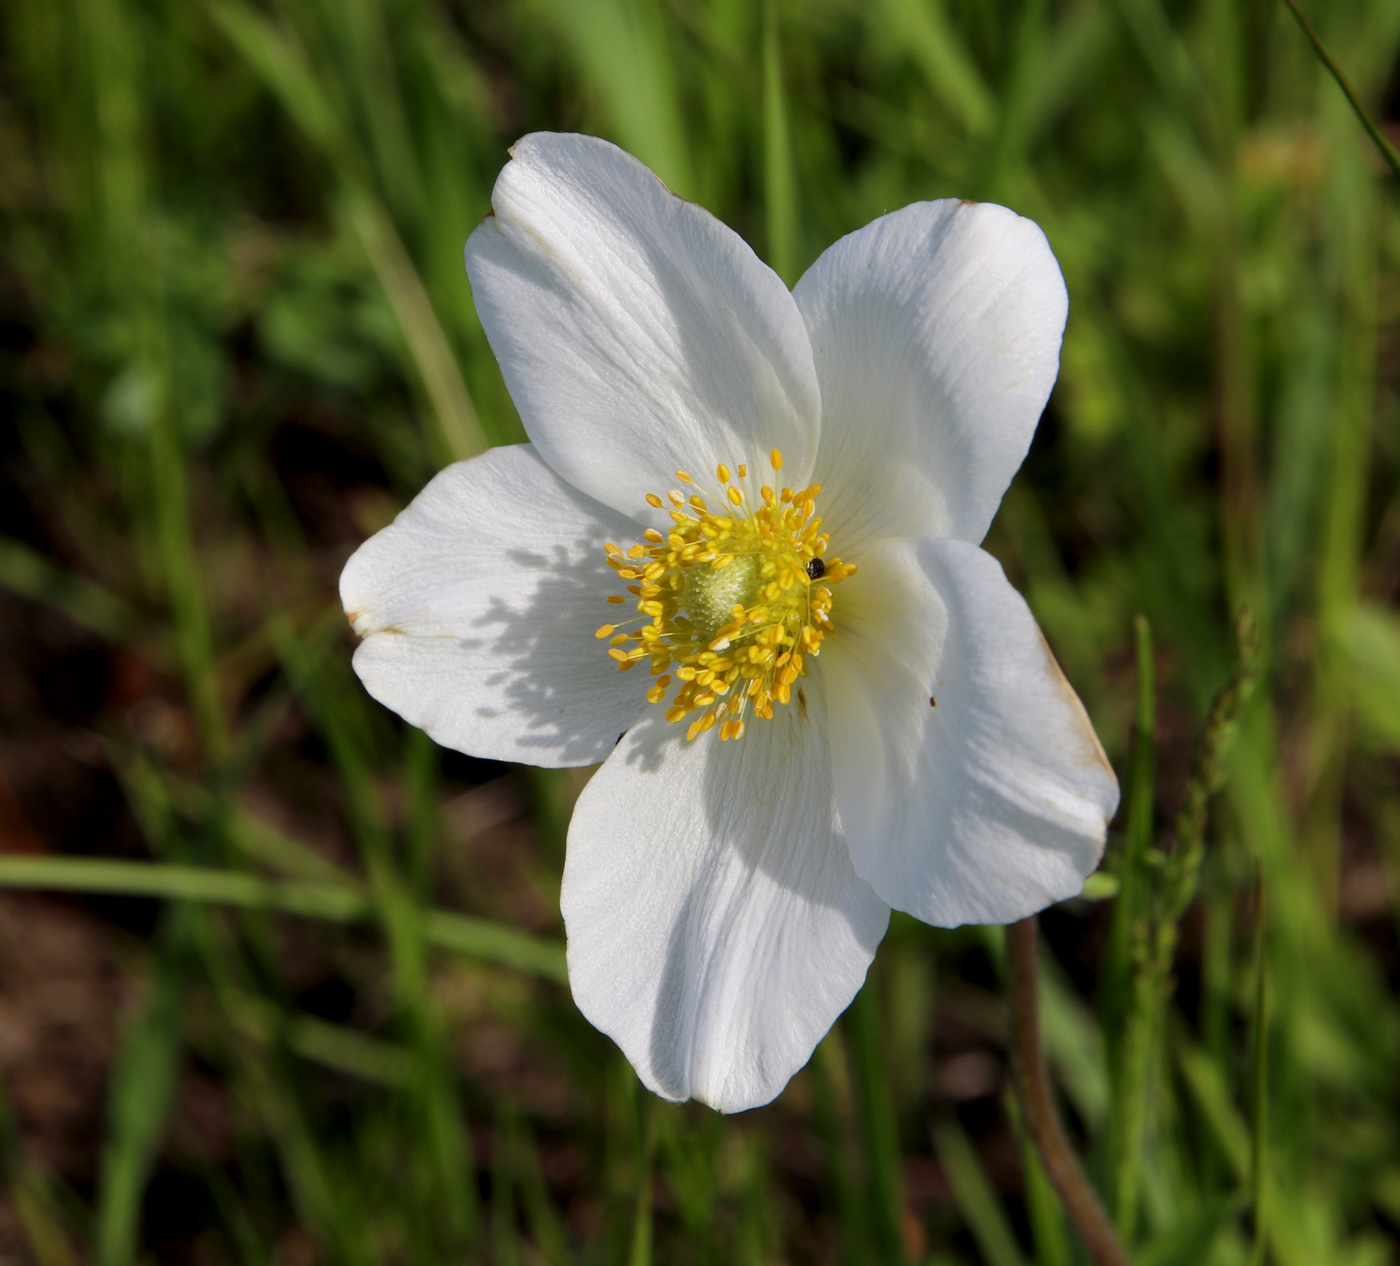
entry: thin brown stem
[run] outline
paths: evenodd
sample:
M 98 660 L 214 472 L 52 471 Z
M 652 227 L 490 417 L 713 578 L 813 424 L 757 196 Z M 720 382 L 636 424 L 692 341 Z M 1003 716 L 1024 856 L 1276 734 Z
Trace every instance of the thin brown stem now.
M 1055 1104 L 1041 1042 L 1038 985 L 1038 927 L 1035 915 L 1007 927 L 1007 983 L 1010 1012 L 1010 1052 L 1013 1077 L 1027 1127 L 1046 1170 L 1066 1210 L 1097 1266 L 1129 1266 L 1129 1260 L 1063 1129 Z

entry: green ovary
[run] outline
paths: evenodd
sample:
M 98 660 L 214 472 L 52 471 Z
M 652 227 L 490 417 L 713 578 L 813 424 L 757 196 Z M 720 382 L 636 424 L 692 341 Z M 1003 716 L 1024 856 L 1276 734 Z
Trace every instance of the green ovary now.
M 752 606 L 756 599 L 761 580 L 761 558 L 755 554 L 734 556 L 723 568 L 710 565 L 693 566 L 686 571 L 681 606 L 705 645 L 714 640 L 719 630 L 733 620 L 732 610 L 736 605 L 745 608 Z

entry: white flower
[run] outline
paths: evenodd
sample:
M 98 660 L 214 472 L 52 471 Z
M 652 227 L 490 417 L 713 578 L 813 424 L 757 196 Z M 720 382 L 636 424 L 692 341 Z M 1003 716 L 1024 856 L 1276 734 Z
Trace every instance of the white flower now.
M 618 1042 L 647 1086 L 668 1099 L 697 1098 L 727 1112 L 764 1104 L 779 1092 L 861 986 L 893 906 L 935 925 L 1013 921 L 1078 892 L 1098 860 L 1119 790 L 1082 708 L 997 561 L 977 548 L 1026 449 L 1055 378 L 1067 300 L 1059 269 L 1040 229 L 1005 208 L 950 200 L 910 205 L 835 243 L 790 292 L 736 234 L 611 144 L 585 136 L 534 134 L 517 143 L 465 253 L 478 311 L 531 441 L 451 466 L 346 564 L 340 594 L 361 642 L 353 663 L 370 694 L 446 745 L 480 757 L 555 766 L 602 765 L 581 794 L 570 826 L 562 899 L 572 991 L 586 1017 Z

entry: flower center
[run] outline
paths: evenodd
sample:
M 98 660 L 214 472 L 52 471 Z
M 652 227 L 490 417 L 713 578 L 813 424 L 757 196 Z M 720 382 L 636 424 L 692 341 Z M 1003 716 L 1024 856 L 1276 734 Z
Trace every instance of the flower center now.
M 652 529 L 625 553 L 615 544 L 606 545 L 607 560 L 635 597 L 640 629 L 629 633 L 610 623 L 599 628 L 597 638 L 610 640 L 609 654 L 624 672 L 645 659 L 657 680 L 647 694 L 652 703 L 663 701 L 675 678 L 676 689 L 666 716 L 671 723 L 693 716 L 686 735 L 690 740 L 720 724 L 720 739 L 741 738 L 750 705 L 756 716 L 771 720 L 774 703 L 788 704 L 793 684 L 806 671 L 805 658 L 818 656 L 823 638 L 831 632 L 832 586 L 856 572 L 856 567 L 824 557 L 829 541 L 814 513 L 819 484 L 799 491 L 762 486 L 756 503 L 749 496 L 746 465 L 738 465 L 736 481 L 726 465 L 716 471 L 723 494 L 703 494 L 687 472 L 676 471 L 677 479 L 697 491 L 687 495 L 677 488 L 668 494 L 673 527 L 666 535 Z M 770 459 L 774 473 L 781 471 L 782 456 L 775 448 Z M 661 496 L 647 494 L 652 507 L 664 507 Z M 625 596 L 609 596 L 608 603 L 626 604 Z

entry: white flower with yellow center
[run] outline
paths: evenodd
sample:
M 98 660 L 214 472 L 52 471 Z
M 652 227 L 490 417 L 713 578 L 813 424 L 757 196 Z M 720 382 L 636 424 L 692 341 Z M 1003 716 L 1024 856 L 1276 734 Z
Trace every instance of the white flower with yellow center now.
M 445 745 L 479 757 L 555 766 L 602 764 L 578 799 L 569 831 L 562 895 L 572 992 L 587 1018 L 618 1042 L 647 1086 L 668 1099 L 697 1098 L 728 1112 L 763 1104 L 779 1092 L 861 986 L 893 906 L 935 925 L 1013 921 L 1078 892 L 1098 860 L 1119 790 L 1083 710 L 999 564 L 978 546 L 1027 447 L 1056 375 L 1067 293 L 1042 231 L 1003 207 L 951 201 L 912 204 L 835 243 L 790 292 L 737 235 L 610 143 L 577 135 L 534 134 L 517 143 L 465 253 L 478 311 L 531 441 L 451 466 L 346 564 L 340 594 L 361 641 L 353 664 L 372 695 Z

